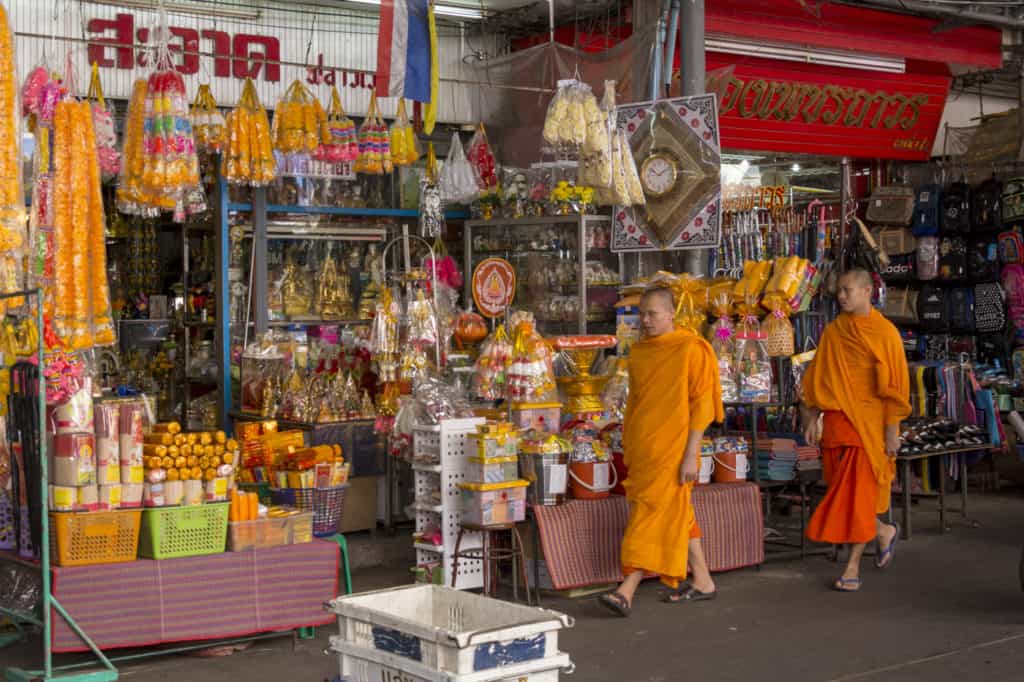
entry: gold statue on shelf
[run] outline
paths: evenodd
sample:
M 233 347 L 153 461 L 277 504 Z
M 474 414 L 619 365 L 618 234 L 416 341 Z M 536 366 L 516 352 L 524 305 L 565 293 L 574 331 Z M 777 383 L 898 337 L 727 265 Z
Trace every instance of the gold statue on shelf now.
M 285 265 L 281 285 L 281 295 L 283 300 L 284 312 L 287 317 L 305 316 L 309 315 L 311 306 L 311 292 L 310 283 L 302 270 L 290 255 Z
M 339 266 L 334 257 L 330 244 L 322 267 L 318 297 L 320 317 L 325 320 L 348 319 L 354 317 L 355 313 L 353 309 L 351 294 L 349 288 L 349 278 L 347 272 Z

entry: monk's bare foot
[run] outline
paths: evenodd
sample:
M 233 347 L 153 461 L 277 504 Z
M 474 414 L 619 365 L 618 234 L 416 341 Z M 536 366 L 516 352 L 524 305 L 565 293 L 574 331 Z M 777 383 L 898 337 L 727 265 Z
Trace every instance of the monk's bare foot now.
M 700 592 L 707 594 L 708 593 L 712 593 L 716 591 L 716 586 L 713 580 L 708 579 L 704 581 L 696 581 L 698 580 L 691 581 L 690 585 Z
M 884 524 L 881 529 L 878 535 L 879 549 L 883 552 L 889 548 L 896 536 L 897 530 L 896 526 L 888 524 Z

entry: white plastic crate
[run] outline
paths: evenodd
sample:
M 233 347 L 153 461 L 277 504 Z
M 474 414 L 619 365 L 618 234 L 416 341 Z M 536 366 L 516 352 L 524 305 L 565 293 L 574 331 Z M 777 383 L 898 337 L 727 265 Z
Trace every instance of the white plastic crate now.
M 331 638 L 332 650 L 340 654 L 341 676 L 351 682 L 377 682 L 381 680 L 451 680 L 461 682 L 486 682 L 509 679 L 558 680 L 558 671 L 572 667 L 569 657 L 558 650 L 558 630 L 574 625 L 570 617 L 554 611 L 505 602 L 436 585 L 415 585 L 342 597 L 331 602 L 330 607 L 338 616 L 340 636 Z M 406 677 L 381 675 L 389 670 L 404 673 Z

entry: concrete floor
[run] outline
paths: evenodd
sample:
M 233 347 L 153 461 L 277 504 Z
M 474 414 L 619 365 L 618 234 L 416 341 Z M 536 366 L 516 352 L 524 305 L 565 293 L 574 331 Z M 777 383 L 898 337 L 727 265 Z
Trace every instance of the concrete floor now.
M 760 571 L 743 570 L 717 576 L 719 600 L 708 603 L 670 605 L 657 602 L 659 587 L 652 581 L 641 587 L 633 616 L 627 620 L 610 617 L 589 598 L 572 601 L 548 596 L 543 605 L 575 616 L 576 627 L 560 634 L 560 647 L 571 655 L 577 667 L 575 674 L 562 679 L 581 681 L 652 682 L 739 680 L 776 681 L 863 680 L 897 682 L 913 680 L 1006 681 L 1024 679 L 1024 598 L 1017 573 L 1024 538 L 1024 491 L 971 496 L 971 522 L 955 517 L 949 534 L 940 535 L 932 501 L 915 508 L 915 537 L 900 546 L 892 569 L 880 574 L 865 560 L 863 592 L 843 595 L 827 589 L 840 569 L 823 557 L 766 564 Z M 338 674 L 337 659 L 323 654 L 329 632 L 325 627 L 314 641 L 270 640 L 254 644 L 247 652 L 223 658 L 170 656 L 123 666 L 122 679 L 144 681 L 195 679 L 264 682 L 329 680 Z M 366 535 L 350 539 L 356 569 L 353 578 L 359 592 L 407 582 L 409 559 L 406 537 L 372 539 Z M 21 664 L 36 651 L 23 646 L 0 651 L 0 665 Z

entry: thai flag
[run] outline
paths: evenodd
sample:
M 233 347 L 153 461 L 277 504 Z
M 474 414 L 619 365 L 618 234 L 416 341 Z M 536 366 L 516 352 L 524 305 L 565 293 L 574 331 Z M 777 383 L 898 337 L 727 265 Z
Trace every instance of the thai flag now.
M 403 97 L 407 99 L 425 103 L 431 101 L 431 49 L 428 19 L 428 0 L 381 0 L 380 22 L 378 38 L 376 81 L 376 92 L 379 97 Z

